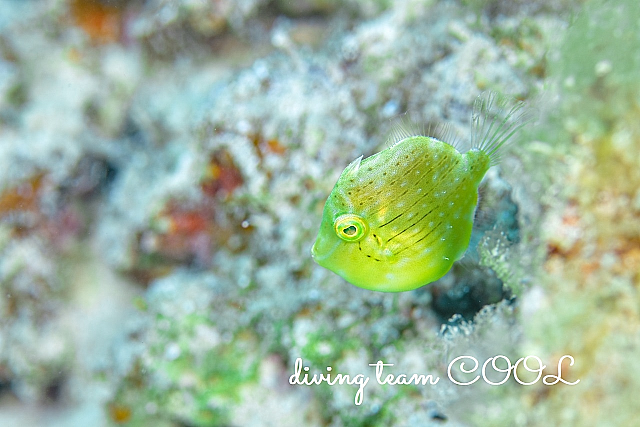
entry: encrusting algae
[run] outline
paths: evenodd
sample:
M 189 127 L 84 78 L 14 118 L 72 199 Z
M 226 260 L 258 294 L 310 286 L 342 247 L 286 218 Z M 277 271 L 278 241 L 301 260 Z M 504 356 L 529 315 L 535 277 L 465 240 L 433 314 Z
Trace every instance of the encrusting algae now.
M 321 226 L 311 253 L 315 261 L 358 287 L 382 292 L 399 292 L 412 290 L 430 283 L 445 275 L 455 261 L 462 257 L 469 244 L 478 197 L 478 186 L 489 168 L 498 162 L 502 148 L 527 121 L 527 111 L 521 101 L 509 106 L 509 101 L 492 92 L 480 96 L 473 105 L 471 149 L 465 153 L 458 151 L 451 140 L 446 141 L 402 130 L 398 131 L 390 147 L 363 160 L 361 156 L 345 168 L 325 204 Z

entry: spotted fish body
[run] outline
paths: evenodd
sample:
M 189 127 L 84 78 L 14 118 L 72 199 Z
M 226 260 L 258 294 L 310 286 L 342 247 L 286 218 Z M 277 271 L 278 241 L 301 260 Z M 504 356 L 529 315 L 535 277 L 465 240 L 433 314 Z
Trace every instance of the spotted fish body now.
M 499 149 L 522 125 L 519 113 L 521 105 L 504 112 L 500 103 L 497 111 L 487 111 L 496 108 L 496 94 L 489 94 L 475 102 L 472 149 L 463 154 L 451 145 L 432 137 L 418 135 L 404 136 L 392 146 L 366 159 L 358 158 L 343 171 L 325 205 L 320 230 L 311 252 L 316 262 L 341 276 L 354 285 L 375 291 L 396 292 L 412 290 L 441 278 L 464 253 L 469 244 L 478 197 L 478 187 L 486 172 L 496 160 Z

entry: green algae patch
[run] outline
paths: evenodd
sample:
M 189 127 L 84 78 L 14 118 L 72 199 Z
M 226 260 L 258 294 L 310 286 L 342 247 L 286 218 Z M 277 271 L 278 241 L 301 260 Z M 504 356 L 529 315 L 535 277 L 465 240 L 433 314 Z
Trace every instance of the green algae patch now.
M 192 426 L 213 426 L 228 425 L 234 406 L 240 401 L 242 386 L 255 381 L 257 377 L 257 339 L 251 331 L 240 331 L 228 342 L 224 342 L 207 319 L 200 316 L 188 316 L 182 319 L 184 330 L 178 331 L 175 324 L 164 330 L 162 325 L 170 325 L 165 319 L 160 319 L 154 343 L 135 363 L 120 387 L 115 399 L 110 403 L 109 408 L 128 408 L 131 413 L 126 425 L 139 426 L 175 419 Z M 195 343 L 204 341 L 209 342 L 201 347 Z M 110 410 L 113 421 L 117 421 Z
M 313 332 L 307 335 L 308 342 L 301 350 L 302 356 L 305 361 L 309 361 L 312 366 L 321 367 L 331 366 L 337 360 L 339 360 L 346 351 L 358 349 L 362 344 L 359 340 L 354 337 L 350 337 L 345 333 L 335 332 L 324 330 Z

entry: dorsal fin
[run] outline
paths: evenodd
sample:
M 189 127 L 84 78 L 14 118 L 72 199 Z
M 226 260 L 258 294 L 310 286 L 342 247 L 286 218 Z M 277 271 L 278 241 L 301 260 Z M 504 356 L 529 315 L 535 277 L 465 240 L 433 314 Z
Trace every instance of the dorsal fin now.
M 386 145 L 390 147 L 400 142 L 409 137 L 420 136 L 430 137 L 446 143 L 457 149 L 459 149 L 461 139 L 454 127 L 451 123 L 428 123 L 426 126 L 411 119 L 406 112 L 394 119 L 391 129 L 387 135 L 386 141 Z
M 472 116 L 471 147 L 485 153 L 490 157 L 492 165 L 498 164 L 504 147 L 508 142 L 512 141 L 515 134 L 525 125 L 535 119 L 532 110 L 526 107 L 525 103 L 492 91 L 488 91 L 481 94 L 475 101 Z
M 357 173 L 360 167 L 361 162 L 363 158 L 363 156 L 361 155 L 349 164 L 343 171 L 340 176 L 340 178 L 348 176 Z

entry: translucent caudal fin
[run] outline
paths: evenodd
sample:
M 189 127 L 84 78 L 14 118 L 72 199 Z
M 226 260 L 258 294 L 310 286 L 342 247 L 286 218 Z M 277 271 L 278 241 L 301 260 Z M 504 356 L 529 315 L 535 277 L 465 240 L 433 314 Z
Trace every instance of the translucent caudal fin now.
M 472 149 L 480 150 L 489 156 L 492 166 L 498 163 L 504 147 L 523 126 L 532 121 L 534 117 L 531 111 L 524 103 L 491 91 L 481 93 L 474 103 L 472 119 L 472 133 L 471 137 Z

